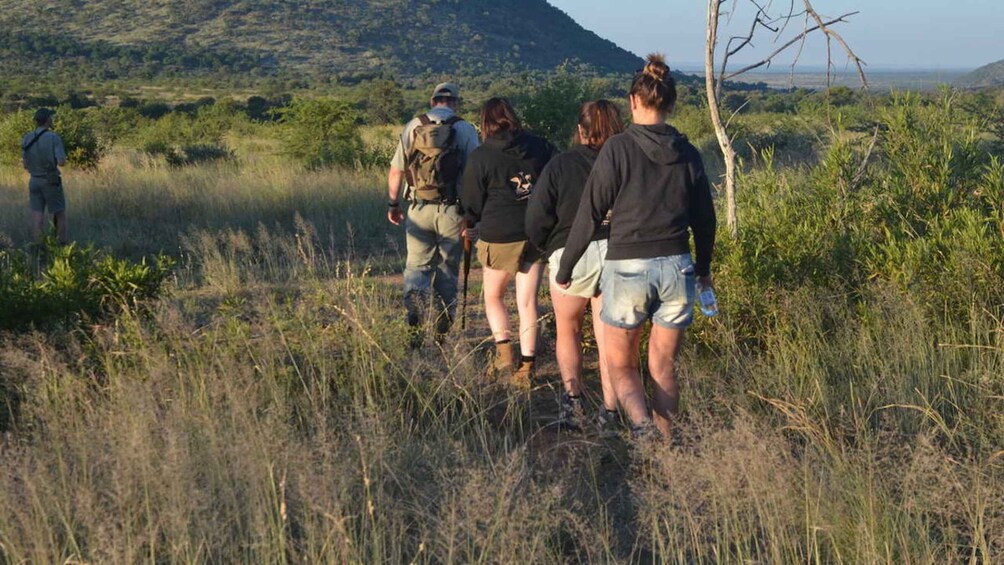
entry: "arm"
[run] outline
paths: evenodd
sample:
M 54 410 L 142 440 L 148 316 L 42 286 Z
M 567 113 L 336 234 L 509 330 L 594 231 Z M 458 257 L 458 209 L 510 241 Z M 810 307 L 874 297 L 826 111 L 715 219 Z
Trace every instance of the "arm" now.
M 582 200 L 580 204 L 562 256 L 559 270 L 556 276 L 556 283 L 566 285 L 570 282 L 573 269 L 588 246 L 596 230 L 606 217 L 608 211 L 612 208 L 620 187 L 620 179 L 613 155 L 612 147 L 607 144 L 600 153 L 587 181 Z
M 387 183 L 388 199 L 388 203 L 400 203 L 400 191 L 403 183 L 405 163 L 403 142 L 399 142 L 389 168 Z M 388 206 L 387 218 L 394 225 L 399 225 L 402 223 L 404 214 L 399 204 L 398 206 Z
M 67 158 L 63 142 L 57 134 L 55 142 L 53 146 L 54 156 L 57 166 L 62 167 L 67 164 Z
M 557 222 L 557 204 L 559 177 L 552 163 L 544 169 L 528 202 L 525 223 L 526 234 L 530 243 L 542 251 L 546 250 L 548 240 Z
M 695 244 L 695 268 L 697 277 L 709 278 L 716 234 L 717 220 L 709 181 L 699 155 L 697 155 L 695 161 L 690 165 L 692 182 L 690 189 L 689 208 L 688 213 Z
M 463 212 L 468 226 L 476 226 L 480 221 L 485 201 L 487 197 L 487 188 L 478 163 L 477 154 L 473 154 L 469 159 L 463 174 L 461 200 Z

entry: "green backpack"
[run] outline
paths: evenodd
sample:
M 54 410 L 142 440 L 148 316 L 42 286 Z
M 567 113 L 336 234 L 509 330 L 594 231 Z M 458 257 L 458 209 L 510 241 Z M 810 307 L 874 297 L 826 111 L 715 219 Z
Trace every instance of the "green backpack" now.
M 406 162 L 406 179 L 416 199 L 427 201 L 453 202 L 457 200 L 457 186 L 461 172 L 462 154 L 456 140 L 456 133 L 453 126 L 462 120 L 458 117 L 454 116 L 443 122 L 434 122 L 424 113 L 419 118 L 421 122 L 413 131 L 411 149 Z

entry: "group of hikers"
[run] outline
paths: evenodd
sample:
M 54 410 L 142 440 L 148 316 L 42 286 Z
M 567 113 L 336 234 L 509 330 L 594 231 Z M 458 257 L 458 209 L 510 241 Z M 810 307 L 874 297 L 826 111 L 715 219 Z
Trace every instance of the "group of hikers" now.
M 414 348 L 422 345 L 427 312 L 432 314 L 436 342 L 444 342 L 456 316 L 460 262 L 469 259 L 473 242 L 483 268 L 484 308 L 494 343 L 493 376 L 522 389 L 531 389 L 535 375 L 539 290 L 546 262 L 557 333 L 556 356 L 564 386 L 558 421 L 581 428 L 589 422 L 583 403 L 583 324 L 587 309 L 592 307 L 603 399 L 594 423 L 605 429 L 619 422 L 622 409 L 636 434 L 650 434 L 656 429 L 668 436 L 680 400 L 675 361 L 685 331 L 693 319 L 697 288 L 712 289 L 711 264 L 717 226 L 711 191 L 698 150 L 666 122 L 677 101 L 676 84 L 662 56 L 652 55 L 631 82 L 628 99 L 633 123 L 625 128 L 618 105 L 605 99 L 582 104 L 572 147 L 561 154 L 552 143 L 525 130 L 509 100 L 491 97 L 480 110 L 480 132 L 458 116 L 459 89 L 452 83 L 439 84 L 432 93 L 430 110 L 406 124 L 388 172 L 389 222 L 406 227 L 407 258 L 404 276 L 404 299 Z M 35 113 L 36 128 L 22 139 L 23 164 L 30 174 L 29 195 L 34 239 L 41 241 L 46 211 L 52 214 L 59 242 L 67 242 L 65 204 L 59 169 L 67 161 L 63 143 L 52 129 L 54 111 L 42 108 Z M 648 370 L 654 382 L 651 413 L 648 408 L 639 363 L 641 332 L 647 321 L 653 322 L 648 345 Z M 518 350 L 514 345 L 505 298 L 513 280 L 518 313 Z M 691 258 L 691 233 L 696 253 Z
M 589 422 L 583 402 L 583 322 L 588 307 L 592 308 L 603 400 L 594 423 L 605 430 L 619 422 L 622 409 L 636 435 L 669 434 L 680 401 L 675 362 L 685 330 L 692 323 L 698 288 L 712 289 L 711 264 L 717 223 L 710 186 L 698 150 L 667 122 L 677 100 L 676 84 L 662 56 L 650 54 L 646 66 L 634 76 L 628 93 L 632 122 L 625 128 L 618 106 L 607 100 L 590 101 L 581 106 L 573 146 L 561 154 L 550 142 L 525 130 L 509 100 L 491 97 L 480 109 L 480 132 L 456 115 L 461 97 L 456 85 L 443 82 L 432 91 L 430 110 L 406 124 L 388 174 L 388 221 L 405 226 L 407 251 L 403 293 L 414 348 L 423 345 L 425 314 L 432 311 L 435 339 L 441 344 L 447 336 L 456 314 L 460 264 L 474 241 L 483 270 L 484 305 L 495 348 L 490 369 L 495 378 L 526 390 L 533 386 L 538 326 L 538 292 L 546 262 L 557 333 L 556 356 L 564 387 L 558 421 L 581 428 Z M 649 412 L 640 370 L 640 343 L 644 326 L 651 320 L 647 367 L 653 380 L 653 396 Z M 518 350 L 514 348 L 505 296 L 513 280 L 518 314 Z

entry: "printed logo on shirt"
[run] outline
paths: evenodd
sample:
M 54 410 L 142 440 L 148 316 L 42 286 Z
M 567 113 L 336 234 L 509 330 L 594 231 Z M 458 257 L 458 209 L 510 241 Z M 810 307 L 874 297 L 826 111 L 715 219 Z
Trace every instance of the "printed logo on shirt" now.
M 611 222 L 612 216 L 612 210 L 611 210 L 609 211 L 608 211 L 604 219 L 601 224 L 603 226 L 609 226 Z
M 528 173 L 521 172 L 509 180 L 513 185 L 517 200 L 525 200 L 529 198 L 534 186 L 533 175 Z

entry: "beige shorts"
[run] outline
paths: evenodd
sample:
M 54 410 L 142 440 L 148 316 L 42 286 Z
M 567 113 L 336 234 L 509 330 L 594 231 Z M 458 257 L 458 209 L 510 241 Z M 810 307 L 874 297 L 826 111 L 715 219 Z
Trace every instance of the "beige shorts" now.
M 571 275 L 570 287 L 566 289 L 557 288 L 564 294 L 586 298 L 592 298 L 600 294 L 600 281 L 607 249 L 608 240 L 592 241 L 582 256 L 576 264 Z M 554 251 L 549 260 L 549 280 L 556 287 L 555 278 L 559 268 L 564 248 Z
M 480 239 L 476 245 L 478 256 L 483 266 L 491 269 L 506 272 L 514 276 L 519 272 L 527 272 L 538 259 L 538 254 L 527 241 L 507 243 L 491 243 Z

